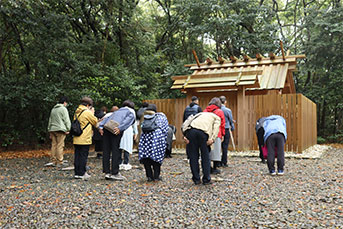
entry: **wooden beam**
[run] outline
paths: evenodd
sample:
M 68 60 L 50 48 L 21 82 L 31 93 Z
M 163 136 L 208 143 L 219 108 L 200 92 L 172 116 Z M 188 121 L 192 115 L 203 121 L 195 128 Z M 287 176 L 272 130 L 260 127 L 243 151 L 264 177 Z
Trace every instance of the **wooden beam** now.
M 290 50 L 287 50 L 286 55 L 287 56 L 291 55 L 290 54 Z
M 214 61 L 210 58 L 207 58 L 206 61 L 207 65 L 211 65 L 213 62 Z
M 192 51 L 195 59 L 198 67 L 200 67 L 200 63 L 195 50 L 193 49 Z
M 274 60 L 276 56 L 275 55 L 273 52 L 270 52 L 269 55 L 270 59 L 273 60 Z
M 244 62 L 248 62 L 249 60 L 250 58 L 251 60 L 251 57 L 245 54 L 243 54 L 243 60 Z
M 233 63 L 237 61 L 238 59 L 238 58 L 232 55 L 230 57 L 231 62 L 233 62 Z
M 295 63 L 297 58 L 298 59 L 306 58 L 306 55 L 304 54 L 301 54 L 297 55 L 291 55 L 286 57 L 286 61 L 285 59 L 284 61 L 282 56 L 276 56 L 274 61 L 269 60 L 271 59 L 267 59 L 261 60 L 264 62 L 268 64 L 272 63 L 276 63 L 275 61 L 278 60 L 278 63 L 288 62 L 286 63 L 293 62 L 291 61 L 292 59 Z M 236 65 L 242 66 L 243 64 L 244 66 L 251 65 L 259 64 L 261 63 L 256 63 L 257 60 L 249 57 L 247 56 L 248 57 L 247 59 L 239 60 L 239 59 L 234 63 L 229 62 L 225 62 L 223 67 L 227 67 L 225 66 L 228 65 L 228 67 L 233 67 Z M 197 64 L 185 64 L 184 67 L 188 67 L 191 68 L 195 66 L 197 66 Z M 200 67 L 204 66 L 208 66 L 207 65 L 206 63 L 202 63 L 201 65 L 200 63 Z M 220 67 L 219 63 L 217 66 Z M 246 62 L 250 61 L 249 62 L 249 63 Z M 250 63 L 251 61 L 252 63 L 252 64 Z M 215 62 L 214 65 L 216 64 Z M 212 65 L 211 68 L 213 67 Z
M 218 56 L 218 60 L 220 64 L 223 64 L 225 61 L 225 59 L 220 56 Z
M 301 58 L 306 58 L 306 55 L 304 54 L 298 54 L 300 55 L 295 55 L 287 56 L 289 59 L 289 57 L 293 57 L 303 59 Z
M 172 76 L 172 78 L 171 76 L 172 80 L 176 81 L 174 80 L 183 79 L 187 79 L 189 75 L 181 75 L 177 76 Z
M 259 53 L 255 55 L 257 56 L 256 57 L 258 61 L 261 61 L 263 59 L 263 55 Z
M 231 67 L 229 68 L 235 67 L 239 67 L 243 66 L 245 67 L 259 65 L 279 64 L 285 64 L 287 63 L 292 64 L 292 63 L 296 64 L 296 58 L 292 58 L 288 57 L 286 60 L 282 60 L 282 58 L 276 58 L 275 60 L 265 59 L 258 61 L 254 59 L 249 61 L 250 62 L 246 62 L 238 60 L 234 63 L 230 62 L 225 62 L 224 64 L 214 63 L 211 65 L 210 66 L 205 63 L 203 65 L 202 63 L 199 69 L 196 65 L 185 65 L 185 67 L 190 67 L 191 70 L 202 70 L 209 69 L 220 68 Z
M 285 55 L 283 47 L 283 43 L 280 39 L 280 48 L 282 53 L 282 57 L 284 61 L 285 59 Z

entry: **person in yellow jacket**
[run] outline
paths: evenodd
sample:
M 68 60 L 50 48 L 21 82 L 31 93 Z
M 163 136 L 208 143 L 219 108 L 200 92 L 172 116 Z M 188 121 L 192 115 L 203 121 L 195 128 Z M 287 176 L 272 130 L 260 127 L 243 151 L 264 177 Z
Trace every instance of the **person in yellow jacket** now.
M 73 137 L 74 151 L 74 160 L 75 174 L 74 178 L 86 180 L 90 178 L 90 175 L 86 173 L 86 168 L 87 160 L 89 152 L 90 145 L 92 144 L 92 139 L 93 133 L 92 126 L 96 126 L 98 119 L 94 116 L 94 112 L 93 101 L 90 97 L 83 97 L 79 106 L 75 111 L 74 120 L 76 115 L 80 123 L 81 128 L 83 131 L 81 135 Z

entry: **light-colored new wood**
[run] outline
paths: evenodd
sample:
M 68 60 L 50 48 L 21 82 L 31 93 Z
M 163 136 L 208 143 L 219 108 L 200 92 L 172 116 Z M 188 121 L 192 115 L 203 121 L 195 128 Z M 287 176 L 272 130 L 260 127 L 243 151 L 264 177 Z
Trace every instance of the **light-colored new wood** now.
M 173 143 L 175 148 L 184 148 L 185 145 L 182 139 L 182 134 L 180 130 L 182 124 L 183 114 L 184 110 L 191 100 L 191 96 L 195 95 L 199 97 L 200 105 L 204 110 L 212 97 L 225 95 L 228 101 L 228 106 L 232 111 L 234 118 L 237 122 L 235 131 L 233 133 L 237 150 L 248 149 L 258 150 L 257 140 L 255 132 L 255 124 L 258 118 L 271 115 L 280 115 L 284 117 L 286 121 L 288 136 L 285 147 L 286 151 L 300 152 L 317 143 L 317 129 L 316 104 L 301 94 L 292 94 L 252 95 L 244 95 L 247 101 L 242 105 L 246 108 L 241 108 L 242 104 L 239 100 L 243 98 L 242 90 L 238 100 L 238 92 L 219 92 L 199 93 L 193 91 L 188 94 L 186 99 L 169 99 L 147 100 L 148 103 L 156 103 L 158 111 L 161 111 L 167 115 L 169 123 L 176 126 L 177 130 L 176 135 L 177 140 Z M 240 117 L 245 117 L 246 121 L 242 123 Z M 246 125 L 244 130 L 239 128 Z M 238 109 L 244 109 L 239 113 Z

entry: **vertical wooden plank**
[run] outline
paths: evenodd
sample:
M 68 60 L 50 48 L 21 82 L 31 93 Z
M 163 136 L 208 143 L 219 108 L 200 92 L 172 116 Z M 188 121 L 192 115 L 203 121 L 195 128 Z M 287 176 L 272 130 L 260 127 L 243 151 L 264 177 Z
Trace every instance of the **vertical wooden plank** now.
M 247 141 L 246 132 L 246 121 L 247 123 L 246 107 L 245 88 L 241 86 L 237 92 L 237 110 L 238 114 L 237 119 L 237 148 L 240 150 L 246 150 L 247 148 L 246 139 Z
M 298 94 L 296 98 L 297 100 L 297 126 L 296 126 L 298 138 L 298 148 L 297 152 L 300 153 L 303 151 L 303 135 L 302 131 L 303 123 L 302 100 L 302 98 L 300 94 Z

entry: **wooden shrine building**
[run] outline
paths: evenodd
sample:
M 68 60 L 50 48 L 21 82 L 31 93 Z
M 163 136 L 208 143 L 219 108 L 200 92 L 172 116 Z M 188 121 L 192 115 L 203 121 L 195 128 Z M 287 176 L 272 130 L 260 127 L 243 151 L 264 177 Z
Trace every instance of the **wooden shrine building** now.
M 191 101 L 191 97 L 195 95 L 199 97 L 199 105 L 205 110 L 211 98 L 225 95 L 228 101 L 228 107 L 232 110 L 233 116 L 236 121 L 235 128 L 233 132 L 233 136 L 237 150 L 258 150 L 257 140 L 255 132 L 255 125 L 258 118 L 271 115 L 280 115 L 285 118 L 287 126 L 287 134 L 288 136 L 285 147 L 285 151 L 300 152 L 317 143 L 317 121 L 316 104 L 301 94 L 296 94 L 293 76 L 293 72 L 296 71 L 297 59 L 305 58 L 305 55 L 293 55 L 285 54 L 281 45 L 282 56 L 276 56 L 271 52 L 267 58 L 258 53 L 254 59 L 244 54 L 243 59 L 239 59 L 233 56 L 228 60 L 218 57 L 218 61 L 214 61 L 208 58 L 204 63 L 200 63 L 195 53 L 196 64 L 184 65 L 192 70 L 192 74 L 181 76 L 172 76 L 174 82 L 171 88 L 179 90 L 187 95 L 185 99 L 165 99 L 147 100 L 147 102 L 156 104 L 158 109 L 166 114 L 170 124 L 175 125 L 178 130 L 180 130 L 184 110 Z M 177 148 L 184 148 L 185 144 L 182 140 L 182 132 L 177 130 L 176 136 L 177 140 L 173 145 Z
M 254 150 L 258 149 L 257 140 L 255 132 L 255 125 L 258 118 L 271 115 L 282 115 L 286 120 L 288 137 L 285 147 L 285 151 L 301 152 L 310 146 L 315 145 L 317 140 L 316 117 L 316 105 L 304 96 L 296 93 L 293 77 L 293 73 L 296 69 L 297 59 L 306 57 L 303 55 L 289 55 L 289 53 L 280 56 L 276 56 L 271 52 L 267 58 L 257 53 L 256 58 L 251 58 L 245 55 L 242 60 L 232 56 L 229 61 L 219 57 L 217 62 L 207 58 L 206 63 L 200 63 L 197 58 L 194 51 L 194 55 L 197 63 L 186 65 L 193 73 L 189 75 L 177 76 L 172 77 L 174 82 L 171 88 L 180 90 L 187 95 L 186 99 L 166 100 L 151 100 L 147 102 L 156 103 L 160 111 L 165 112 L 170 123 L 174 125 L 180 130 L 182 122 L 182 115 L 185 108 L 190 102 L 193 95 L 198 95 L 202 109 L 206 108 L 211 98 L 225 95 L 228 101 L 228 107 L 232 110 L 236 125 L 233 132 L 235 143 L 237 150 Z M 177 131 L 177 138 L 176 147 L 183 147 L 181 132 Z

